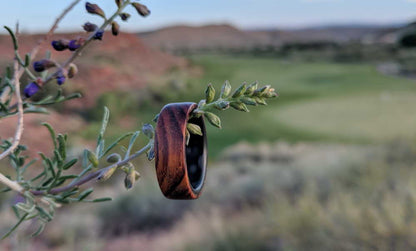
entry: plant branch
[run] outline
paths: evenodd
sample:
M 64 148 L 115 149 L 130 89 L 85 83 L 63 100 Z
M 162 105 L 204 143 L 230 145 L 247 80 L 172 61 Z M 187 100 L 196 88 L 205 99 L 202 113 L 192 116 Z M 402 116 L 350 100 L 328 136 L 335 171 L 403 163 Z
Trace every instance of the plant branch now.
M 110 18 L 105 20 L 103 24 L 94 32 L 92 32 L 88 38 L 86 40 L 67 60 L 58 70 L 51 74 L 45 79 L 43 83 L 45 84 L 49 82 L 59 73 L 61 69 L 64 69 L 68 67 L 70 63 L 72 63 L 81 53 L 88 45 L 92 42 L 96 32 L 100 30 L 104 29 L 121 13 L 122 13 L 123 9 L 130 4 L 130 0 L 126 0 Z
M 113 168 L 117 168 L 125 165 L 132 160 L 138 157 L 144 153 L 151 148 L 153 144 L 153 140 L 151 140 L 147 145 L 132 155 L 125 159 L 104 168 L 100 169 L 85 176 L 80 179 L 65 186 L 56 188 L 51 190 L 47 193 L 43 191 L 31 191 L 32 194 L 38 196 L 38 195 L 55 194 L 53 195 L 70 190 L 88 182 L 96 178 L 97 178 L 103 173 Z
M 38 42 L 35 47 L 31 50 L 30 54 L 30 59 L 31 59 L 35 58 L 40 48 L 52 35 L 57 28 L 60 21 L 82 0 L 75 0 L 58 16 L 46 35 L 40 40 Z M 0 103 L 4 103 L 7 97 L 11 90 L 9 86 L 5 87 L 3 92 L 0 97 Z M 17 75 L 19 79 L 25 71 L 28 71 L 27 68 L 23 67 L 19 70 L 18 75 Z M 10 111 L 11 110 L 15 108 L 17 104 L 15 104 L 9 107 Z M 26 99 L 24 96 L 23 100 Z
M 9 148 L 4 151 L 4 152 L 0 154 L 0 160 L 4 158 L 14 151 L 19 144 L 23 131 L 23 122 L 24 118 L 23 113 L 23 102 L 21 98 L 20 87 L 20 83 L 18 75 L 19 62 L 15 58 L 14 65 L 14 76 L 13 81 L 15 89 L 16 96 L 17 102 L 18 118 L 17 127 L 13 141 Z

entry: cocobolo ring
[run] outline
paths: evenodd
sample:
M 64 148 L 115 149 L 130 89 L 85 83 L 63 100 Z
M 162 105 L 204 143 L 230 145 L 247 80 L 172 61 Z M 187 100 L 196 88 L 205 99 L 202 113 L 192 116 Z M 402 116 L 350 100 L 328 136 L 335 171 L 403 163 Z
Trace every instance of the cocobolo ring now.
M 158 182 L 162 192 L 167 198 L 174 199 L 194 199 L 198 198 L 202 189 L 205 180 L 207 160 L 207 147 L 206 132 L 203 117 L 189 119 L 190 113 L 198 106 L 194 103 L 173 103 L 165 106 L 160 113 L 157 122 L 155 133 L 155 163 Z M 203 136 L 191 134 L 188 145 L 186 145 L 186 137 L 185 133 L 188 120 L 189 122 L 200 126 Z

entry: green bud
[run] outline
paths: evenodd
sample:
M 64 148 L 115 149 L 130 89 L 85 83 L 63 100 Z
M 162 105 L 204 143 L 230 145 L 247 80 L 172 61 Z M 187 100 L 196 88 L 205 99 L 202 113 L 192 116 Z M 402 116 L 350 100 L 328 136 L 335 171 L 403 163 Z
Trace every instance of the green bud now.
M 100 181 L 105 181 L 109 179 L 114 173 L 117 169 L 117 167 L 113 167 L 108 169 L 103 169 L 103 170 L 100 175 L 99 175 L 97 179 Z
M 213 113 L 209 112 L 205 112 L 204 114 L 205 116 L 212 125 L 216 127 L 221 128 L 221 121 L 219 117 Z
M 254 91 L 258 88 L 258 83 L 257 81 L 253 83 L 248 86 L 244 94 L 250 96 L 252 95 Z
M 230 95 L 232 87 L 231 86 L 228 80 L 223 84 L 221 91 L 220 97 L 222 98 L 226 98 Z
M 219 110 L 224 110 L 229 108 L 230 104 L 230 102 L 226 101 L 219 101 L 215 103 L 214 107 Z
M 248 112 L 249 112 L 249 111 L 245 104 L 244 104 L 240 102 L 234 102 L 230 103 L 230 106 L 239 111 Z
M 95 154 L 88 150 L 87 151 L 87 155 L 88 159 L 90 162 L 94 167 L 97 167 L 99 163 L 98 159 Z
M 232 96 L 232 98 L 237 98 L 241 96 L 241 94 L 242 96 L 246 88 L 246 83 L 244 83 L 240 85 L 234 92 Z
M 240 97 L 240 101 L 247 105 L 251 105 L 256 106 L 257 104 L 255 100 L 251 98 L 246 97 L 242 97 L 241 99 Z
M 215 90 L 211 83 L 210 84 L 209 83 L 205 92 L 206 100 L 207 105 L 213 101 L 215 97 Z
M 254 91 L 253 96 L 261 97 L 262 96 L 266 93 L 267 93 L 271 86 L 270 85 L 266 85 L 266 86 L 259 88 Z
M 267 105 L 266 101 L 262 98 L 258 97 L 256 97 L 254 98 L 257 104 L 263 105 Z
M 202 132 L 201 128 L 197 125 L 192 123 L 188 123 L 187 126 L 187 131 L 188 129 L 190 133 L 195 134 L 201 136 L 203 135 Z
M 121 160 L 121 156 L 117 153 L 112 153 L 114 154 L 109 154 L 111 155 L 107 156 L 106 161 L 109 163 L 116 163 L 120 161 Z
M 149 138 L 150 139 L 152 139 L 154 136 L 154 129 L 152 125 L 147 123 L 142 126 L 142 130 L 143 134 Z

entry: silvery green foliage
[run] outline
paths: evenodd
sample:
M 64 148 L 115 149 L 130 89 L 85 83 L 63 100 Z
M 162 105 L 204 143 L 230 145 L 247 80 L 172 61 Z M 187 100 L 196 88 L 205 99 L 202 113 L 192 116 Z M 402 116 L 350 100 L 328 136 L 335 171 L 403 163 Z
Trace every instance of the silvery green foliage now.
M 89 187 L 81 189 L 80 186 L 94 179 L 101 181 L 107 180 L 118 170 L 125 173 L 124 186 L 129 190 L 140 176 L 131 161 L 141 155 L 146 154 L 149 161 L 155 158 L 154 140 L 155 130 L 151 124 L 143 124 L 142 131 L 147 141 L 146 145 L 136 152 L 132 153 L 133 146 L 140 135 L 139 131 L 128 133 L 121 136 L 113 142 L 106 142 L 104 136 L 109 120 L 109 111 L 105 106 L 101 128 L 98 135 L 95 149 L 84 149 L 82 156 L 74 157 L 69 157 L 67 150 L 68 135 L 64 134 L 57 134 L 50 124 L 42 123 L 50 132 L 50 138 L 53 143 L 53 149 L 48 153 L 39 153 L 39 159 L 30 159 L 25 154 L 26 146 L 20 145 L 7 156 L 14 173 L 6 178 L 19 185 L 22 189 L 18 190 L 7 187 L 0 191 L 4 193 L 13 191 L 17 193 L 13 209 L 17 222 L 2 238 L 6 238 L 24 222 L 31 220 L 37 222 L 38 228 L 32 235 L 37 235 L 41 233 L 47 223 L 53 219 L 56 209 L 66 204 L 84 202 L 105 202 L 112 198 L 90 198 L 93 192 L 93 188 Z M 51 44 L 52 48 L 57 51 L 69 50 L 73 52 L 65 62 L 59 63 L 51 59 L 51 53 L 47 52 L 43 58 L 35 62 L 29 52 L 22 58 L 19 52 L 18 36 L 9 27 L 5 27 L 9 34 L 13 43 L 13 48 L 19 71 L 24 72 L 29 80 L 25 85 L 22 101 L 23 113 L 47 113 L 46 106 L 81 97 L 80 93 L 75 93 L 65 96 L 60 88 L 55 94 L 41 98 L 36 101 L 31 99 L 47 84 L 54 82 L 60 86 L 64 85 L 67 79 L 75 76 L 79 70 L 73 62 L 92 41 L 104 39 L 104 30 L 110 26 L 114 36 L 118 36 L 120 25 L 114 21 L 118 17 L 123 21 L 128 21 L 130 14 L 123 10 L 130 5 L 141 16 L 146 17 L 151 13 L 146 6 L 129 0 L 115 0 L 117 10 L 111 16 L 107 16 L 97 4 L 87 2 L 85 6 L 87 12 L 104 18 L 101 26 L 88 22 L 84 24 L 83 29 L 88 32 L 87 37 L 83 38 L 54 40 Z M 214 88 L 210 83 L 205 92 L 205 99 L 200 101 L 197 107 L 190 116 L 198 117 L 203 116 L 213 125 L 221 129 L 221 121 L 213 110 L 224 110 L 230 107 L 240 111 L 248 112 L 247 105 L 266 105 L 266 99 L 276 97 L 274 89 L 269 86 L 259 87 L 257 82 L 250 85 L 243 84 L 233 91 L 227 80 L 222 87 L 219 97 L 215 99 L 216 93 Z M 0 78 L 0 120 L 9 117 L 19 115 L 18 103 L 14 103 L 16 76 L 20 79 L 21 74 L 14 73 L 10 66 Z M 188 141 L 191 133 L 201 135 L 202 131 L 199 125 L 188 123 L 186 133 Z M 126 139 L 130 140 L 124 152 L 124 158 L 120 153 L 114 152 L 117 146 Z M 12 144 L 11 140 L 1 140 L 0 145 L 0 154 L 11 148 Z M 75 0 L 61 15 L 65 14 L 81 0 Z M 35 165 L 38 174 L 30 169 Z M 157 122 L 158 114 L 153 121 Z

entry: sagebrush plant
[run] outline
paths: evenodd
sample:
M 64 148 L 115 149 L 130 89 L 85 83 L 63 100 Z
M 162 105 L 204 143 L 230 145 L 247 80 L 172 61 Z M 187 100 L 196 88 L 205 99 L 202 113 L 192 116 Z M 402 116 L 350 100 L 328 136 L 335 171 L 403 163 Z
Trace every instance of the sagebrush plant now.
M 23 127 L 24 114 L 31 113 L 47 113 L 46 106 L 81 97 L 77 92 L 65 97 L 60 89 L 55 95 L 45 97 L 35 102 L 30 98 L 52 81 L 61 86 L 65 83 L 66 79 L 74 77 L 78 71 L 74 61 L 93 41 L 105 39 L 105 29 L 111 29 L 112 35 L 118 36 L 120 27 L 116 20 L 128 21 L 130 14 L 124 11 L 127 6 L 133 7 L 140 16 L 147 17 L 150 13 L 149 9 L 143 4 L 126 0 L 116 0 L 115 10 L 113 14 L 108 17 L 97 4 L 86 2 L 84 7 L 88 13 L 102 17 L 103 21 L 101 25 L 88 22 L 83 25 L 83 29 L 87 32 L 86 36 L 73 39 L 52 40 L 50 46 L 57 51 L 69 50 L 73 52 L 67 60 L 60 63 L 52 59 L 49 52 L 45 57 L 35 61 L 39 47 L 44 43 L 48 41 L 62 19 L 81 0 L 76 0 L 71 3 L 56 20 L 52 27 L 42 40 L 28 53 L 23 58 L 20 53 L 18 40 L 19 36 L 18 24 L 14 32 L 10 27 L 5 27 L 11 37 L 15 56 L 12 68 L 8 67 L 0 80 L 0 119 L 15 116 L 19 117 L 14 138 L 2 141 L 0 147 L 0 160 L 8 157 L 10 166 L 15 172 L 10 177 L 0 173 L 0 181 L 5 187 L 2 192 L 14 191 L 18 193 L 19 198 L 12 208 L 17 218 L 17 223 L 2 238 L 9 236 L 23 221 L 36 220 L 39 225 L 38 229 L 33 235 L 41 233 L 47 223 L 53 219 L 56 209 L 65 204 L 76 202 L 101 202 L 111 200 L 111 198 L 104 198 L 88 199 L 93 191 L 92 187 L 80 189 L 80 186 L 89 181 L 95 179 L 102 181 L 109 179 L 115 171 L 121 170 L 126 174 L 125 181 L 125 187 L 129 190 L 140 175 L 130 161 L 145 153 L 150 162 L 154 157 L 154 140 L 155 130 L 150 123 L 142 126 L 141 132 L 148 140 L 147 144 L 135 153 L 131 151 L 141 131 L 132 132 L 122 135 L 113 142 L 108 143 L 104 140 L 104 135 L 109 118 L 109 111 L 105 106 L 101 129 L 98 134 L 95 150 L 84 149 L 82 158 L 67 159 L 67 147 L 68 136 L 64 134 L 56 134 L 51 124 L 45 123 L 41 124 L 49 130 L 53 147 L 50 153 L 39 153 L 40 160 L 28 158 L 25 154 L 26 146 L 20 144 Z M 215 89 L 210 83 L 205 92 L 205 99 L 200 101 L 197 107 L 191 114 L 191 118 L 204 116 L 213 126 L 221 128 L 220 118 L 214 114 L 214 110 L 224 110 L 230 107 L 240 111 L 248 112 L 247 105 L 266 105 L 266 99 L 276 97 L 276 91 L 269 86 L 259 87 L 258 82 L 248 85 L 244 83 L 233 92 L 229 81 L 223 84 L 219 98 L 215 99 Z M 197 124 L 188 123 L 186 127 L 186 137 L 188 141 L 191 134 L 202 134 L 201 128 Z M 126 138 L 130 139 L 124 155 L 112 152 L 119 143 Z M 39 174 L 31 178 L 25 172 L 33 165 L 38 165 Z M 24 73 L 30 80 L 21 93 L 20 80 Z M 81 167 L 81 172 L 77 174 L 67 171 L 76 166 Z M 153 122 L 157 122 L 157 115 Z

